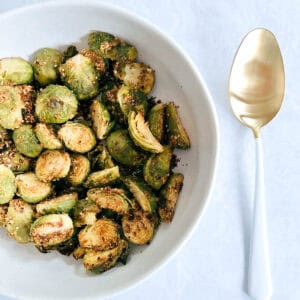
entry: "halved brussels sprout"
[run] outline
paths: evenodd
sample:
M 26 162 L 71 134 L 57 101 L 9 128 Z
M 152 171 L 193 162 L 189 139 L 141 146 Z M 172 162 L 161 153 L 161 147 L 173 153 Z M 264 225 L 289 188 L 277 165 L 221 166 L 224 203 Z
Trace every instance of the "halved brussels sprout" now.
M 166 146 L 165 146 L 163 152 L 158 154 L 152 154 L 148 159 L 144 167 L 144 178 L 147 183 L 153 188 L 157 190 L 161 188 L 161 186 L 165 184 L 169 176 L 172 156 L 172 151 L 170 147 Z
M 101 140 L 102 139 L 106 138 L 108 134 L 114 126 L 115 122 L 111 120 L 111 117 L 109 112 L 105 105 L 100 102 L 101 101 L 95 100 L 91 104 L 90 108 L 90 112 L 93 123 L 93 128 L 96 133 L 97 138 Z
M 110 154 L 109 153 L 107 149 L 104 145 L 101 146 L 99 150 L 102 151 L 97 155 L 96 162 L 97 166 L 101 169 L 105 169 L 114 167 L 115 165 Z
M 73 252 L 73 256 L 76 260 L 81 259 L 83 258 L 86 252 L 86 249 L 79 246 L 79 247 L 76 248 Z
M 164 116 L 165 104 L 163 103 L 159 103 L 152 107 L 149 113 L 148 121 L 149 125 L 149 128 L 155 138 L 160 142 L 162 141 L 164 134 Z
M 11 147 L 12 142 L 9 135 L 7 130 L 0 125 L 0 150 L 3 150 L 8 148 Z
M 7 167 L 3 165 L 0 165 L 0 204 L 4 204 L 7 203 L 13 198 L 16 191 L 15 181 L 15 177 L 12 171 Z
M 90 58 L 93 63 L 96 70 L 98 71 L 99 75 L 100 76 L 105 73 L 106 69 L 106 64 L 104 59 L 94 51 L 90 49 L 83 49 L 79 52 L 84 56 Z
M 142 63 L 131 62 L 129 63 L 117 63 L 114 68 L 114 74 L 118 79 L 122 80 L 124 84 L 130 88 L 140 90 L 146 94 L 150 93 L 153 87 L 155 79 L 155 73 L 153 69 L 149 66 Z
M 161 191 L 160 193 L 162 201 L 162 205 L 159 209 L 159 214 L 163 222 L 171 222 L 173 218 L 178 197 L 183 185 L 184 176 L 181 174 L 172 174 L 168 180 L 168 181 Z
M 87 187 L 98 187 L 108 185 L 114 183 L 119 177 L 120 179 L 119 167 L 117 166 L 111 168 L 98 171 L 91 173 L 90 174 L 87 178 L 87 179 L 84 185 Z
M 78 51 L 76 47 L 77 46 L 71 45 L 67 47 L 65 51 L 63 51 L 63 58 L 62 62 L 64 63 L 65 62 L 70 58 L 76 55 L 77 53 L 78 55 Z
M 62 64 L 59 68 L 60 75 L 63 82 L 72 90 L 73 90 L 79 100 L 86 100 L 95 97 L 99 91 L 98 74 L 91 59 L 81 54 L 78 54 L 68 59 L 64 64 Z
M 54 83 L 57 81 L 59 73 L 58 72 L 58 68 L 62 61 L 63 57 L 61 53 L 58 50 L 50 48 L 42 48 L 35 53 L 33 63 L 32 65 L 35 79 L 43 86 L 49 84 Z
M 105 188 L 100 188 L 90 189 L 87 193 L 87 197 L 88 199 L 93 201 L 102 209 L 108 209 L 115 212 L 119 214 L 125 214 L 129 212 L 129 208 L 130 208 L 129 204 L 130 200 L 128 199 L 124 190 L 118 188 L 104 187 Z
M 87 250 L 83 258 L 83 263 L 85 268 L 90 271 L 97 274 L 103 273 L 113 267 L 117 262 L 124 250 L 127 249 L 128 245 L 127 241 L 121 239 L 117 247 L 108 250 L 102 251 L 96 251 L 91 249 Z
M 52 84 L 43 89 L 38 95 L 36 101 L 35 112 L 40 122 L 49 123 L 55 123 L 59 124 L 64 123 L 72 118 L 76 115 L 78 103 L 76 98 L 72 91 L 70 91 L 67 87 L 60 85 L 54 85 Z
M 171 103 L 168 103 L 166 108 L 166 112 L 168 131 L 169 138 L 170 144 L 176 148 L 183 149 L 187 149 L 191 146 L 189 137 L 183 125 L 174 102 L 169 102 Z
M 45 249 L 53 247 L 66 241 L 72 237 L 74 230 L 72 219 L 66 214 L 50 214 L 41 217 L 36 220 L 32 225 L 30 231 L 31 238 L 33 242 L 37 247 L 41 247 Z
M 141 180 L 137 178 L 131 177 L 126 177 L 122 179 L 124 180 L 123 181 L 126 185 L 144 212 L 155 212 L 157 205 L 158 199 L 147 184 Z
M 150 213 L 145 212 L 141 211 L 134 211 L 131 215 L 127 215 L 123 216 L 122 221 L 122 227 L 125 237 L 131 242 L 135 244 L 142 245 L 149 243 L 152 239 L 154 235 L 155 227 L 155 223 L 154 216 Z
M 15 85 L 26 84 L 31 82 L 33 78 L 33 70 L 31 65 L 25 60 L 19 57 L 11 57 L 7 58 L 4 58 L 0 60 L 0 85 L 4 85 L 9 84 Z
M 23 122 L 23 118 L 22 111 L 24 108 L 24 104 L 21 99 L 20 95 L 14 87 L 8 86 L 0 86 L 0 125 L 5 128 L 13 130 L 19 127 Z
M 146 155 L 137 149 L 136 148 L 131 140 L 127 130 L 118 130 L 111 133 L 108 137 L 106 141 L 106 145 L 109 152 L 114 159 L 119 162 L 125 165 L 130 166 L 135 166 L 142 165 L 146 159 Z
M 119 103 L 122 112 L 124 113 L 125 117 L 128 117 L 129 112 L 133 110 L 136 112 L 141 112 L 145 115 L 148 109 L 149 104 L 148 103 L 148 99 L 146 95 L 142 92 L 138 90 L 132 89 L 124 85 L 122 85 L 118 91 L 117 95 L 117 99 Z
M 36 175 L 41 181 L 48 182 L 62 178 L 66 177 L 68 174 L 70 169 L 71 163 L 70 155 L 66 152 L 55 150 L 45 150 L 38 158 L 36 164 L 35 171 Z
M 129 133 L 133 140 L 136 145 L 147 151 L 154 153 L 160 153 L 164 151 L 163 147 L 159 142 L 153 135 L 150 130 L 148 125 L 145 121 L 144 117 L 142 113 L 137 113 L 133 111 L 131 111 L 128 117 Z
M 30 236 L 29 234 L 34 212 L 31 205 L 20 199 L 14 199 L 9 202 L 8 210 L 6 216 L 6 222 L 5 226 L 8 234 L 18 242 L 21 243 L 28 243 L 30 240 Z
M 111 34 L 104 32 L 93 32 L 89 34 L 88 40 L 88 44 L 90 48 L 98 53 L 103 57 L 108 58 L 112 60 L 123 61 L 134 61 L 137 56 L 137 51 L 135 47 L 116 37 Z
M 40 215 L 50 214 L 57 213 L 68 213 L 72 210 L 76 203 L 78 199 L 78 194 L 74 192 L 74 193 L 65 194 L 39 203 L 36 206 L 36 212 Z
M 78 154 L 72 154 L 71 157 L 71 165 L 69 173 L 67 177 L 68 181 L 73 185 L 79 185 L 83 183 L 87 177 L 90 171 L 91 166 L 90 165 L 90 161 L 85 156 Z
M 29 203 L 35 203 L 39 202 L 44 199 L 51 193 L 52 189 L 52 188 L 50 183 L 46 183 L 39 180 L 34 173 L 30 172 L 26 173 L 17 175 L 15 181 L 17 188 L 17 194 L 24 200 Z
M 83 124 L 74 122 L 70 122 L 63 125 L 63 126 L 58 132 L 58 136 L 62 139 L 66 147 L 72 151 L 80 153 L 84 153 L 88 152 L 93 149 L 96 144 L 96 139 L 94 134 L 90 127 L 87 126 Z
M 4 227 L 6 222 L 6 216 L 8 208 L 8 205 L 0 205 L 0 227 Z
M 94 201 L 86 199 L 84 199 L 77 201 L 77 202 L 74 209 L 74 223 L 75 227 L 80 227 L 84 225 L 91 225 L 95 223 L 96 221 L 96 215 L 100 212 L 100 208 L 96 205 Z
M 78 237 L 80 246 L 86 248 L 97 250 L 101 251 L 111 249 L 118 245 L 120 239 L 119 228 L 118 224 L 111 220 L 105 219 L 99 219 L 92 225 L 88 225 L 83 229 L 79 232 Z
M 2 164 L 9 168 L 14 172 L 25 172 L 29 170 L 30 166 L 30 159 L 22 155 L 13 147 L 0 153 L 0 164 Z
M 13 140 L 18 151 L 22 154 L 28 157 L 34 158 L 38 156 L 41 152 L 43 148 L 36 136 L 32 127 L 32 125 L 23 125 L 13 131 Z
M 22 112 L 24 123 L 29 124 L 31 124 L 35 122 L 34 109 L 34 104 L 36 96 L 36 93 L 32 85 L 19 85 L 14 87 L 14 88 L 20 96 L 23 104 L 23 107 Z
M 48 124 L 41 123 L 37 123 L 34 129 L 36 135 L 41 144 L 44 148 L 52 150 L 57 149 L 61 149 L 63 145 L 56 135 L 53 126 Z

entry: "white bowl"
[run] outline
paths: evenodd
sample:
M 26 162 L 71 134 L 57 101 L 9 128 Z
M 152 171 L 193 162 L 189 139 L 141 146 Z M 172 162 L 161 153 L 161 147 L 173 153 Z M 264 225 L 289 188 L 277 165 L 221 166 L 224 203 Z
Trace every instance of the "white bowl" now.
M 19 56 L 29 59 L 34 51 L 42 47 L 57 47 L 63 49 L 66 45 L 75 44 L 81 47 L 86 46 L 87 34 L 93 30 L 107 31 L 119 35 L 136 46 L 139 52 L 139 60 L 150 64 L 156 71 L 156 83 L 153 94 L 164 101 L 173 100 L 180 106 L 180 113 L 191 139 L 192 147 L 190 151 L 177 151 L 178 155 L 181 159 L 177 169 L 185 174 L 185 181 L 173 222 L 169 225 L 161 225 L 150 246 L 136 249 L 131 255 L 126 266 L 117 267 L 99 276 L 94 276 L 86 273 L 81 262 L 76 261 L 71 257 L 65 257 L 56 252 L 45 254 L 40 253 L 31 245 L 21 245 L 10 239 L 1 229 L 0 266 L 0 294 L 23 299 L 97 299 L 117 293 L 141 281 L 160 267 L 179 250 L 195 228 L 207 205 L 215 174 L 218 149 L 218 140 L 216 116 L 211 98 L 204 82 L 191 61 L 176 44 L 152 25 L 138 17 L 118 7 L 91 1 L 61 1 L 29 6 L 0 15 L 0 57 Z

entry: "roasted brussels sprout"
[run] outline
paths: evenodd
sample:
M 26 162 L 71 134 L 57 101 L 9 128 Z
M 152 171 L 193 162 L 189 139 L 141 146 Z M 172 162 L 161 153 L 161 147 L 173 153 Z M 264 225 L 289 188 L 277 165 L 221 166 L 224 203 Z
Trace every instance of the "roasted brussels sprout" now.
M 90 200 L 94 201 L 101 209 L 108 209 L 122 215 L 128 213 L 130 208 L 129 204 L 129 200 L 126 195 L 124 190 L 117 188 L 105 187 L 103 188 L 98 188 L 90 189 L 87 194 L 87 198 Z
M 97 250 L 101 251 L 111 249 L 117 246 L 119 242 L 120 238 L 119 231 L 119 225 L 111 220 L 105 219 L 99 219 L 92 225 L 88 225 L 83 229 L 79 232 L 78 237 L 80 246 L 86 248 Z
M 95 100 L 91 104 L 90 108 L 90 112 L 93 123 L 93 128 L 96 134 L 97 138 L 101 140 L 107 137 L 108 134 L 114 126 L 115 122 L 111 120 L 111 117 L 109 112 L 105 105 L 100 102 L 101 101 Z
M 168 181 L 161 191 L 160 193 L 162 201 L 162 205 L 159 209 L 159 214 L 163 222 L 171 222 L 173 218 L 175 212 L 175 208 L 179 194 L 183 185 L 184 176 L 181 174 L 172 174 L 168 180 Z
M 142 245 L 149 243 L 152 239 L 154 235 L 155 226 L 155 222 L 154 217 L 151 213 L 140 211 L 134 211 L 131 215 L 127 215 L 123 216 L 122 221 L 122 228 L 125 236 L 127 240 L 135 244 Z
M 124 85 L 122 85 L 118 91 L 117 96 L 117 97 L 121 110 L 124 114 L 127 119 L 129 112 L 133 110 L 136 112 L 141 112 L 145 115 L 148 109 L 149 104 L 148 103 L 148 99 L 146 95 L 142 92 L 141 91 L 132 89 Z
M 75 227 L 80 227 L 84 225 L 91 225 L 95 223 L 96 221 L 96 215 L 100 212 L 100 208 L 96 205 L 94 201 L 86 199 L 84 199 L 77 201 L 77 202 L 74 209 L 74 223 Z
M 35 203 L 39 202 L 44 199 L 51 193 L 52 189 L 51 185 L 52 184 L 43 182 L 38 179 L 35 174 L 31 172 L 26 172 L 28 173 L 17 175 L 15 181 L 17 189 L 17 194 L 24 200 L 29 203 Z
M 20 95 L 14 87 L 8 86 L 0 86 L 0 124 L 3 128 L 12 130 L 18 128 L 23 122 L 22 110 L 24 109 L 24 104 L 21 99 Z
M 38 158 L 36 164 L 35 171 L 36 175 L 41 181 L 48 182 L 62 178 L 66 177 L 68 174 L 70 169 L 71 163 L 70 155 L 66 152 L 55 150 L 45 150 Z
M 0 205 L 0 227 L 4 227 L 6 222 L 6 216 L 8 208 L 8 205 Z
M 33 73 L 32 66 L 25 60 L 19 57 L 11 57 L 7 58 L 4 58 L 0 60 L 0 85 L 7 85 L 5 84 L 15 85 L 26 84 L 31 82 L 33 78 Z
M 123 251 L 128 247 L 128 243 L 124 240 L 120 240 L 120 241 L 117 247 L 108 250 L 102 251 L 97 251 L 90 249 L 88 251 L 87 249 L 83 258 L 83 263 L 85 268 L 90 271 L 97 274 L 102 273 L 113 267 L 117 262 Z
M 5 226 L 8 234 L 18 242 L 21 243 L 28 243 L 30 240 L 30 236 L 29 234 L 34 212 L 31 205 L 20 199 L 14 199 L 9 202 L 8 210 L 6 216 L 6 221 Z
M 18 151 L 22 154 L 28 157 L 34 158 L 38 156 L 41 152 L 43 148 L 36 136 L 32 127 L 32 125 L 23 125 L 13 131 L 13 140 Z
M 160 153 L 164 151 L 163 147 L 159 142 L 153 135 L 150 130 L 148 125 L 145 121 L 143 114 L 139 112 L 140 113 L 136 113 L 133 111 L 131 111 L 128 117 L 129 133 L 135 144 L 147 151 L 154 153 Z
M 88 43 L 90 48 L 98 53 L 105 58 L 108 58 L 112 60 L 121 61 L 134 61 L 137 56 L 137 51 L 135 47 L 116 37 L 111 34 L 104 32 L 91 32 L 88 38 Z
M 114 167 L 115 165 L 110 154 L 109 153 L 107 149 L 103 144 L 102 147 L 98 150 L 102 151 L 97 155 L 96 162 L 97 166 L 101 169 L 105 169 Z
M 19 152 L 13 147 L 0 153 L 0 164 L 2 164 L 9 168 L 14 172 L 18 173 L 19 172 L 25 172 L 29 170 L 30 166 L 30 159 L 26 157 L 19 153 Z
M 138 150 L 134 145 L 128 134 L 128 130 L 118 130 L 111 133 L 108 137 L 106 143 L 107 148 L 112 157 L 117 161 L 125 165 L 130 166 L 135 166 L 142 165 L 146 159 L 146 155 Z
M 73 256 L 76 260 L 81 259 L 83 258 L 86 252 L 86 249 L 79 246 L 79 247 L 76 248 L 73 252 Z
M 35 122 L 34 110 L 34 106 L 36 95 L 36 93 L 32 85 L 19 85 L 14 87 L 14 88 L 19 95 L 23 104 L 22 114 L 24 123 L 29 124 L 31 124 Z
M 171 102 L 167 104 L 166 111 L 167 123 L 169 139 L 170 144 L 176 148 L 183 149 L 187 149 L 191 146 L 189 137 L 182 123 L 180 118 L 176 107 L 174 102 Z
M 150 93 L 153 87 L 155 79 L 155 73 L 153 69 L 149 66 L 142 63 L 131 62 L 129 63 L 117 63 L 114 68 L 114 74 L 118 79 L 122 80 L 125 85 L 133 89 L 140 90 L 146 94 Z
M 79 52 L 84 56 L 90 58 L 93 63 L 95 68 L 98 72 L 99 76 L 103 75 L 105 73 L 106 69 L 106 64 L 104 59 L 94 51 L 90 49 L 83 49 Z
M 141 180 L 137 178 L 131 177 L 126 177 L 122 179 L 144 212 L 155 212 L 157 205 L 158 199 L 147 184 Z
M 39 82 L 40 85 L 44 86 L 49 84 L 54 83 L 57 81 L 59 73 L 58 72 L 58 68 L 59 66 L 62 62 L 63 56 L 58 50 L 50 48 L 42 48 L 35 53 L 33 63 L 32 65 L 35 79 Z
M 49 85 L 40 92 L 37 97 L 36 102 L 35 108 L 35 112 L 40 122 L 49 123 L 55 123 L 60 124 L 65 122 L 71 119 L 76 115 L 78 103 L 76 98 L 72 91 L 70 91 L 67 87 L 59 85 Z
M 53 126 L 48 124 L 41 123 L 37 123 L 34 129 L 34 131 L 43 148 L 50 149 L 50 150 L 61 149 L 63 145 L 56 135 Z
M 149 128 L 154 137 L 160 142 L 162 141 L 164 134 L 164 116 L 165 104 L 161 103 L 159 103 L 152 107 L 149 113 L 148 120 Z
M 88 176 L 84 185 L 87 187 L 99 187 L 108 185 L 113 183 L 118 179 L 120 178 L 119 168 L 120 167 L 116 166 L 111 168 L 98 171 L 92 173 Z
M 7 203 L 13 198 L 16 191 L 15 181 L 15 177 L 12 171 L 7 167 L 3 165 L 0 165 L 0 204 L 4 204 Z
M 91 166 L 90 165 L 90 161 L 85 156 L 78 154 L 72 154 L 71 157 L 71 165 L 69 173 L 67 177 L 68 181 L 74 186 L 79 185 L 83 183 L 87 177 L 90 171 Z
M 33 242 L 37 247 L 41 247 L 45 249 L 48 249 L 52 247 L 62 243 L 66 241 L 72 237 L 74 230 L 72 219 L 66 214 L 50 214 L 41 217 L 36 220 L 32 225 L 30 231 L 31 238 Z
M 59 68 L 60 75 L 63 82 L 72 90 L 73 90 L 79 100 L 86 100 L 95 97 L 99 91 L 98 74 L 91 59 L 81 54 L 77 54 L 69 59 L 63 64 Z
M 8 148 L 11 146 L 12 142 L 9 135 L 7 130 L 0 125 L 0 151 Z M 1 161 L 0 163 L 1 165 Z
M 63 52 L 63 58 L 62 62 L 64 63 L 65 62 L 70 58 L 76 55 L 77 53 L 78 55 L 78 51 L 76 47 L 77 46 L 71 45 L 64 51 Z
M 78 199 L 78 194 L 74 192 L 74 193 L 65 194 L 39 203 L 36 206 L 36 212 L 40 215 L 50 214 L 57 213 L 69 213 L 74 207 Z
M 94 134 L 92 130 L 87 126 L 83 124 L 74 122 L 70 122 L 63 125 L 63 126 L 58 132 L 58 136 L 62 139 L 66 147 L 72 151 L 79 153 L 84 153 L 88 152 L 93 149 L 96 144 L 96 139 Z
M 144 178 L 147 183 L 153 188 L 157 190 L 161 188 L 166 182 L 169 176 L 172 156 L 172 151 L 170 147 L 166 146 L 165 146 L 163 152 L 158 154 L 152 154 L 148 159 L 144 167 Z

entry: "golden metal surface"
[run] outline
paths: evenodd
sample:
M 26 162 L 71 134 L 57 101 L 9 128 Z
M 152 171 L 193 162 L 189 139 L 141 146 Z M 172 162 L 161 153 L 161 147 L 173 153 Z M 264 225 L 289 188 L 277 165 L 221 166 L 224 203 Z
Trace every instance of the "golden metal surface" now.
M 256 138 L 260 136 L 260 128 L 271 121 L 280 109 L 283 100 L 285 84 L 284 66 L 279 46 L 275 37 L 271 32 L 265 29 L 259 28 L 248 33 L 242 42 L 235 56 L 232 66 L 229 85 L 229 97 L 232 109 L 236 117 L 245 125 L 251 128 Z

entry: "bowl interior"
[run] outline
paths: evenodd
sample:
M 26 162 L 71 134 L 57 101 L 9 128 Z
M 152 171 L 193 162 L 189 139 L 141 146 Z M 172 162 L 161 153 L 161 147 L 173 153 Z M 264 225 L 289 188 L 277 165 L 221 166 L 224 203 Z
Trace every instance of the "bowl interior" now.
M 38 252 L 32 245 L 20 245 L 6 236 L 3 229 L 0 234 L 1 243 L 0 252 L 0 294 L 13 296 L 23 299 L 88 299 L 111 295 L 138 282 L 160 266 L 182 245 L 199 219 L 207 202 L 211 188 L 215 170 L 217 150 L 217 134 L 216 123 L 211 102 L 201 79 L 185 55 L 167 38 L 146 22 L 117 8 L 98 3 L 86 1 L 85 2 L 51 3 L 20 9 L 0 16 L 0 41 L 1 39 L 0 57 L 19 56 L 29 59 L 36 50 L 42 47 L 56 47 L 62 49 L 71 44 L 81 47 L 87 46 L 87 35 L 90 31 L 97 30 L 107 31 L 119 35 L 136 46 L 139 52 L 139 60 L 149 64 L 156 70 L 156 84 L 152 94 L 164 101 L 174 100 L 180 107 L 180 114 L 191 138 L 192 148 L 188 151 L 176 151 L 181 159 L 177 170 L 185 174 L 185 183 L 179 201 L 173 222 L 169 225 L 162 225 L 150 246 L 138 248 L 131 254 L 127 265 L 115 268 L 99 276 L 94 276 L 86 273 L 81 262 L 77 262 L 71 257 L 65 257 L 55 252 L 46 255 Z

